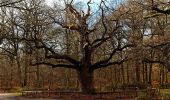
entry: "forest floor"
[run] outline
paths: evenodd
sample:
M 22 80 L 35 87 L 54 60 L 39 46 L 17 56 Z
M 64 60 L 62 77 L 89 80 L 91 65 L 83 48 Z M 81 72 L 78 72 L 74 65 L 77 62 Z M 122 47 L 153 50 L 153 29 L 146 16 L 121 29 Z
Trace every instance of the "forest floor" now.
M 33 98 L 25 97 L 21 96 L 21 93 L 0 93 L 0 100 L 57 100 L 55 99 L 54 99 L 50 98 L 52 99 L 48 98 L 50 99 L 46 98 Z
M 53 97 L 48 98 L 50 97 L 41 98 L 37 97 L 32 97 L 22 96 L 21 93 L 0 93 L 0 100 L 114 100 L 110 98 L 111 99 L 106 98 L 108 99 L 104 98 L 100 98 L 100 97 L 95 98 L 92 96 L 87 95 L 85 96 L 81 96 L 77 98 L 73 98 L 68 95 L 69 96 L 59 97 L 55 98 L 57 97 L 53 98 L 55 97 L 51 98 Z M 113 99 L 116 100 L 135 100 L 133 99 Z
M 37 97 L 27 96 L 22 96 L 22 94 L 20 93 L 0 93 L 0 100 L 137 100 L 133 97 L 134 98 L 115 98 L 113 99 L 111 95 L 100 96 L 100 95 L 95 96 L 93 95 L 83 95 L 76 97 L 72 97 L 71 95 L 67 95 L 58 97 L 59 96 L 55 97 L 43 97 L 45 98 L 41 97 Z M 157 98 L 151 98 L 154 100 L 161 100 L 160 97 L 155 97 Z M 168 98 L 167 100 L 169 100 Z

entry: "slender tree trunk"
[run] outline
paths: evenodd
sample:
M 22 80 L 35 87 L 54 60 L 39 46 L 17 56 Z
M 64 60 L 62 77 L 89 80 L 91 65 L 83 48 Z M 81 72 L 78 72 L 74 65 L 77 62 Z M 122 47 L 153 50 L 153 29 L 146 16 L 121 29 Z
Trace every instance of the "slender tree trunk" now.
M 110 82 L 111 80 L 111 85 L 115 84 L 114 83 L 113 70 L 114 69 L 110 67 L 110 71 L 111 77 Z M 113 87 L 111 90 L 113 91 Z
M 164 66 L 160 65 L 161 66 L 160 70 L 159 81 L 160 79 L 160 84 L 163 84 L 162 78 L 164 77 L 162 77 L 163 73 L 163 67 Z
M 36 87 L 39 88 L 40 88 L 40 65 L 37 65 L 36 68 L 36 79 L 37 77 L 36 83 Z M 39 52 L 40 51 L 36 50 L 36 61 L 39 62 Z
M 25 62 L 24 66 L 25 64 L 24 69 L 24 73 L 23 86 L 27 86 L 27 82 L 28 74 L 27 76 L 28 72 L 28 68 L 29 56 L 28 54 L 25 54 Z
M 50 71 L 50 75 L 48 81 L 48 88 L 49 90 L 53 89 L 53 82 L 54 84 L 53 79 L 54 74 L 53 73 L 53 69 L 51 67 Z
M 114 80 L 116 86 L 117 84 L 117 68 L 116 67 L 118 66 L 114 67 Z
M 144 84 L 146 80 L 145 77 L 145 63 L 143 61 L 142 66 L 142 72 L 143 82 Z
M 148 83 L 148 72 L 147 63 L 144 64 L 145 68 L 145 83 Z
M 66 83 L 66 89 L 69 89 L 69 80 L 70 82 L 69 77 L 69 73 L 70 69 L 66 69 L 65 71 L 66 71 L 65 75 Z
M 122 63 L 121 66 L 122 78 L 122 83 L 124 86 L 125 82 L 125 78 L 124 67 L 124 63 Z
M 136 80 L 139 84 L 140 80 L 140 75 L 139 64 L 137 60 L 136 63 Z
M 162 75 L 162 84 L 164 84 L 165 80 L 165 69 L 163 65 L 162 68 L 162 73 L 161 71 Z
M 13 69 L 14 65 L 13 67 L 14 63 L 13 58 L 9 59 L 11 60 L 10 63 L 11 68 L 10 77 L 10 88 L 14 87 L 13 86 Z
M 118 83 L 121 83 L 121 69 L 119 68 L 117 71 L 119 72 L 117 73 L 118 75 L 117 74 L 118 78 Z M 117 66 L 121 67 L 119 65 Z
M 149 67 L 149 81 L 148 79 L 149 84 L 151 84 L 152 78 L 152 62 Z
M 79 85 L 80 82 L 78 78 L 76 81 L 76 89 L 79 90 L 80 88 L 80 83 Z M 78 73 L 78 72 L 77 71 L 77 73 Z
M 151 84 L 152 78 L 152 71 L 153 63 L 150 63 L 149 70 L 149 84 Z M 150 54 L 151 58 L 152 60 L 154 56 L 154 51 L 152 49 L 150 53 L 151 55 Z
M 129 64 L 127 62 L 127 83 L 129 83 Z
M 36 74 L 37 78 L 36 83 L 36 87 L 40 88 L 40 67 L 41 66 L 37 65 L 37 69 Z
M 165 71 L 166 74 L 166 78 L 165 76 L 166 80 L 166 83 L 168 83 L 168 72 L 166 68 L 166 73 Z
M 19 85 L 22 86 L 22 74 L 21 67 L 18 55 L 16 59 L 18 70 L 18 75 L 19 81 Z

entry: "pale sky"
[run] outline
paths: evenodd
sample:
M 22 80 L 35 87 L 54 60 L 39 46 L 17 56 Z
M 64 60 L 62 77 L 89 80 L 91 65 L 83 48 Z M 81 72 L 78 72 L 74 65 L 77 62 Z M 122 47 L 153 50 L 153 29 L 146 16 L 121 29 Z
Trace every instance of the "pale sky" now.
M 48 5 L 52 5 L 54 2 L 59 1 L 64 1 L 62 0 L 45 0 Z M 89 1 L 90 0 L 74 0 L 74 2 L 85 2 L 85 3 Z M 97 3 L 98 3 L 102 0 L 92 0 L 92 2 Z

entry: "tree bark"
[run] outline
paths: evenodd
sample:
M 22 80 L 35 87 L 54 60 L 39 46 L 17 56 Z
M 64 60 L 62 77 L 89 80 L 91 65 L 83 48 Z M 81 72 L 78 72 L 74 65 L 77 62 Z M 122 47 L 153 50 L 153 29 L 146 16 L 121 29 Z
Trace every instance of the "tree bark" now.
M 37 78 L 36 83 L 36 87 L 39 88 L 40 88 L 40 66 L 39 65 L 35 66 L 37 67 L 36 70 L 36 80 Z M 36 61 L 39 62 L 39 56 L 40 54 L 38 50 L 36 50 Z
M 89 42 L 89 37 L 87 36 L 82 36 L 81 39 L 81 45 L 80 45 L 82 49 L 81 52 L 82 50 L 82 54 L 83 56 L 81 62 L 82 66 L 81 67 L 80 65 L 81 69 L 79 73 L 79 75 L 81 86 L 82 92 L 85 93 L 89 94 L 90 93 L 94 92 L 93 78 L 93 74 L 94 70 L 90 70 L 91 64 L 91 49 L 89 47 L 88 40 Z M 84 34 L 86 34 L 85 32 Z
M 149 67 L 149 81 L 148 79 L 149 84 L 151 84 L 152 78 L 152 62 Z
M 116 67 L 118 66 L 114 67 L 114 77 L 115 87 L 117 84 L 117 78 L 118 80 L 117 75 L 117 68 Z
M 16 59 L 18 70 L 18 75 L 19 81 L 19 85 L 22 86 L 22 74 L 21 67 L 18 55 Z
M 166 73 L 165 79 L 166 77 L 165 81 L 166 79 L 166 83 L 168 83 L 168 73 L 167 68 L 165 73 Z
M 36 75 L 37 79 L 36 83 L 36 87 L 40 88 L 40 67 L 41 66 L 37 65 Z
M 145 66 L 145 82 L 148 83 L 148 70 L 146 62 L 144 66 Z
M 145 77 L 145 63 L 143 61 L 142 66 L 142 72 L 143 82 L 144 84 L 146 80 Z
M 165 69 L 163 64 L 162 68 L 162 72 L 161 70 L 162 76 L 162 81 L 161 79 L 163 85 L 165 81 Z
M 139 63 L 140 62 L 136 61 L 136 80 L 139 84 L 140 80 L 140 68 L 139 70 L 140 66 L 139 68 Z
M 24 66 L 25 64 L 24 69 L 24 73 L 23 86 L 24 87 L 28 85 L 27 81 L 29 80 L 27 80 L 28 76 L 28 71 L 29 63 L 28 65 L 29 60 L 29 56 L 30 55 L 26 54 L 25 55 L 24 61 L 25 59 Z
M 127 82 L 129 85 L 129 64 L 127 62 Z
M 90 93 L 94 92 L 93 78 L 93 72 L 90 72 L 86 70 L 81 70 L 83 71 L 79 73 L 80 82 L 81 84 L 81 88 L 83 93 Z
M 122 63 L 121 66 L 122 78 L 122 83 L 124 86 L 125 82 L 125 78 L 124 67 L 124 63 Z
M 10 63 L 11 68 L 10 75 L 10 88 L 14 87 L 13 86 L 13 71 L 14 63 L 13 58 L 9 59 L 11 60 Z

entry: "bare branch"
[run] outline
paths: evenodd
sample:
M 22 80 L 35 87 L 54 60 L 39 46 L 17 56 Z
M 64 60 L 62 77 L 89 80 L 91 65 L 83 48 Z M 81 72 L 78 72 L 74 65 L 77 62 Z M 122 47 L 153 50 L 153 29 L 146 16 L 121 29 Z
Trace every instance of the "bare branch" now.
M 78 67 L 73 65 L 65 64 L 54 64 L 47 62 L 38 62 L 30 65 L 33 65 L 31 66 L 41 65 L 45 65 L 52 66 L 52 68 L 56 68 L 60 67 L 69 68 L 76 69 L 74 70 L 80 71 L 80 67 Z
M 10 52 L 12 51 L 6 49 L 2 47 L 0 47 L 0 48 L 9 54 L 14 56 L 18 55 L 14 52 Z
M 156 63 L 163 64 L 164 66 L 165 62 L 156 60 L 150 60 L 146 58 L 145 57 L 142 61 L 146 63 Z
M 92 45 L 92 49 L 96 49 L 97 48 L 107 41 L 107 40 L 111 38 L 112 37 L 104 37 L 106 38 L 102 37 L 104 38 L 97 39 L 93 41 L 91 45 Z
M 87 19 L 90 15 L 90 13 L 91 9 L 89 4 L 91 3 L 91 0 L 89 0 L 87 4 L 88 8 L 87 13 L 83 18 L 84 20 L 88 20 Z
M 121 51 L 125 49 L 126 48 L 130 47 L 134 47 L 136 45 L 132 44 L 127 44 L 129 45 L 126 45 L 120 48 L 119 47 L 113 50 L 111 54 L 110 53 L 109 57 L 103 60 L 97 62 L 92 65 L 93 68 L 91 69 L 95 69 L 101 66 L 104 66 L 104 64 L 106 68 L 108 66 L 111 65 L 107 63 L 110 62 L 110 61 L 114 55 L 117 51 Z M 115 63 L 115 62 L 114 61 L 114 63 Z
M 97 64 L 91 67 L 90 66 L 90 71 L 93 71 L 97 69 L 107 67 L 113 65 L 117 65 L 115 64 L 119 65 L 128 60 L 126 59 L 128 58 L 124 58 L 124 59 L 116 61 L 104 63 L 105 64 L 101 63 Z
M 11 2 L 3 3 L 5 2 L 1 3 L 0 2 L 0 7 L 2 7 L 12 5 L 23 1 L 24 0 L 20 0 L 18 1 Z
M 62 27 L 63 28 L 70 29 L 71 30 L 75 30 L 79 31 L 80 27 L 76 24 L 72 25 L 68 25 L 65 23 L 60 22 L 55 19 L 54 17 L 50 16 L 54 21 L 54 23 L 56 23 Z
M 82 18 L 81 17 L 80 13 L 70 4 L 66 4 L 66 9 L 67 11 L 67 7 L 71 13 L 75 15 L 74 16 L 78 19 Z
M 160 9 L 156 6 L 154 6 L 153 5 L 152 10 L 154 10 L 160 13 L 165 14 L 170 14 L 170 9 L 164 10 Z
M 67 61 L 71 63 L 72 64 L 74 64 L 74 66 L 79 66 L 80 62 L 72 58 L 67 55 L 54 54 L 52 55 L 46 55 L 46 58 L 49 59 L 53 58 L 54 59 L 60 59 L 61 60 L 62 59 Z

